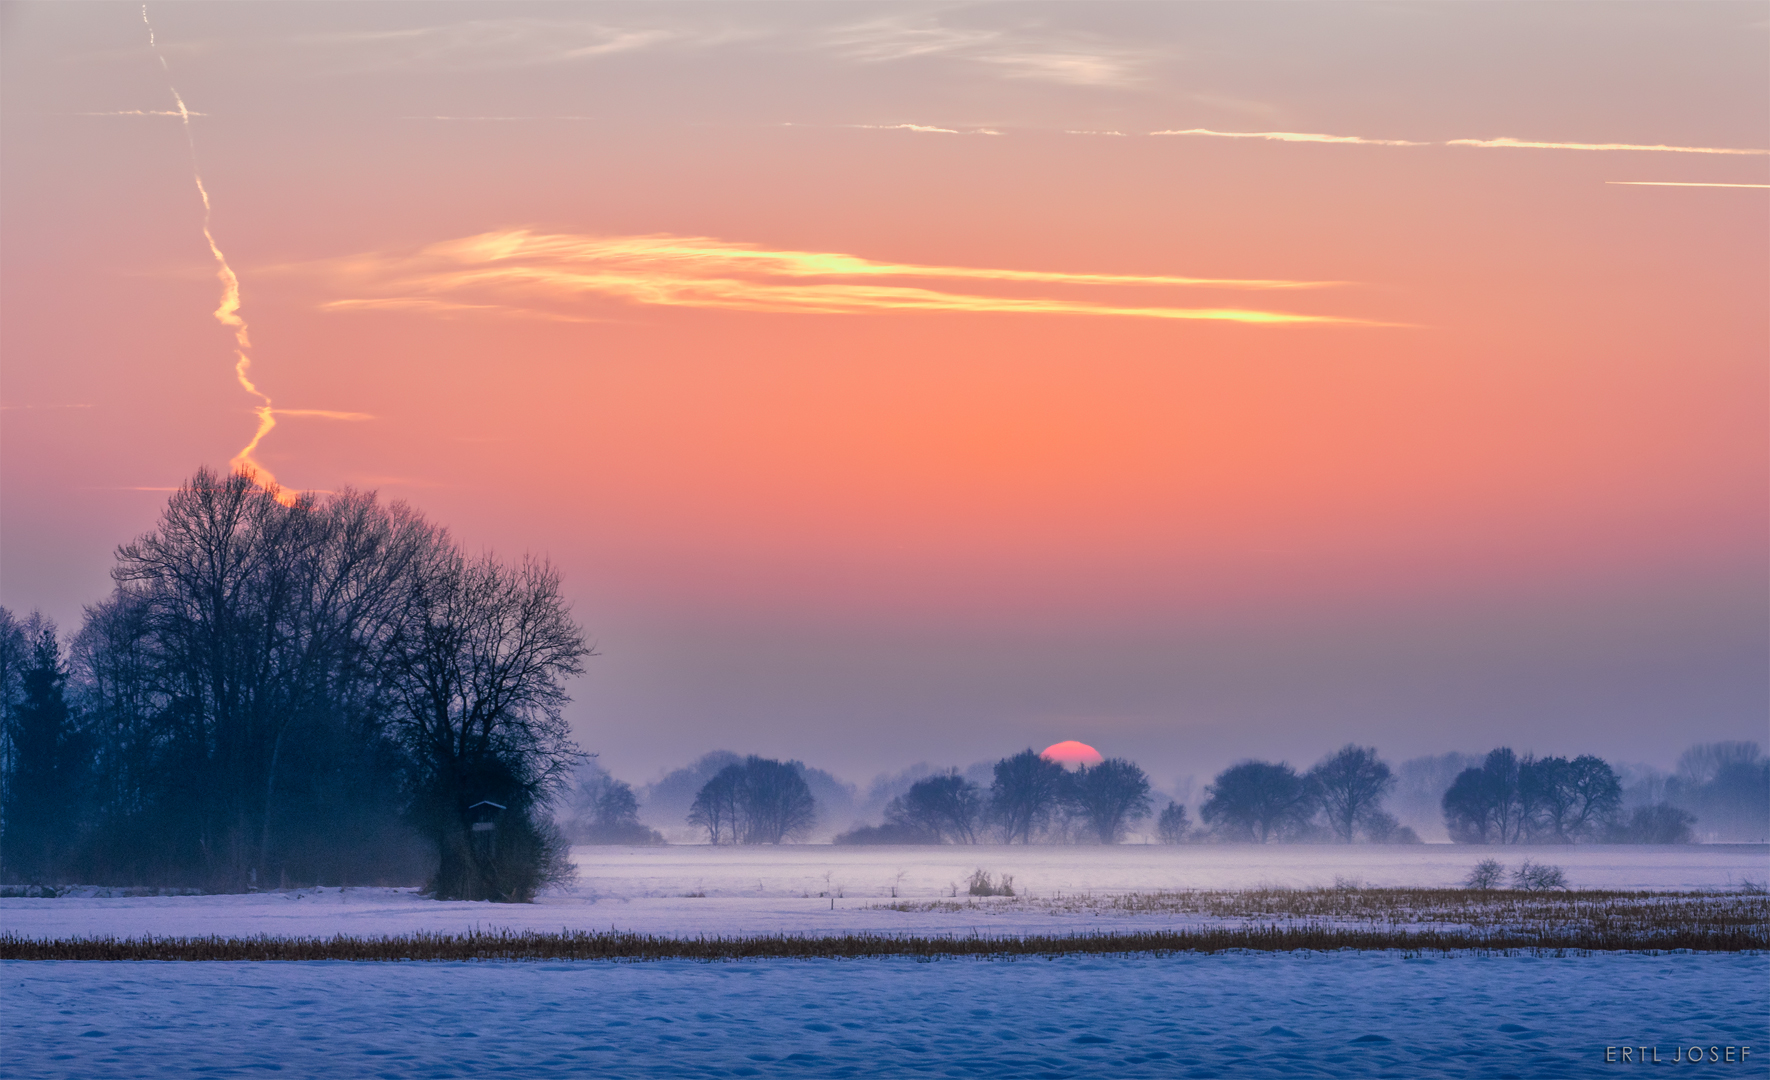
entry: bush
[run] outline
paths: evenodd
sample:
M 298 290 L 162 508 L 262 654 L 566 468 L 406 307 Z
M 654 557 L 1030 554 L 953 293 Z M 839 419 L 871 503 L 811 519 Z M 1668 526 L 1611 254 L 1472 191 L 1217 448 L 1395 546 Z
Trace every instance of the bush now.
M 1171 800 L 1168 805 L 1160 814 L 1157 821 L 1157 835 L 1163 844 L 1178 844 L 1184 842 L 1191 828 L 1185 806 Z
M 880 825 L 863 825 L 834 836 L 833 843 L 839 845 L 924 845 L 941 843 L 940 838 L 924 832 L 912 826 L 900 823 L 887 822 Z
M 979 867 L 969 879 L 968 893 L 973 896 L 1002 896 L 1013 897 L 1015 893 L 1012 887 L 1013 876 L 1004 874 L 999 884 L 995 883 L 987 872 Z
M 1511 875 L 1514 887 L 1531 891 L 1567 888 L 1565 873 L 1560 867 L 1533 863 L 1527 858 Z
M 1663 802 L 1655 805 L 1638 807 L 1627 822 L 1613 825 L 1606 835 L 1607 840 L 1614 843 L 1652 844 L 1688 844 L 1694 841 L 1692 827 L 1697 822 L 1695 816 L 1671 804 Z
M 1466 888 L 1485 891 L 1497 888 L 1502 880 L 1504 868 L 1496 859 L 1485 859 L 1475 865 L 1463 883 Z

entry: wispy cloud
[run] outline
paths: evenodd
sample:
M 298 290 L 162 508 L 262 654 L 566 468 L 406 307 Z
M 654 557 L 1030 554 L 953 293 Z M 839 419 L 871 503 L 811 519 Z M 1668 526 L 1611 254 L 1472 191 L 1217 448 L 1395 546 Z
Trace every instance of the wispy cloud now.
M 291 417 L 321 418 L 342 421 L 365 421 L 375 419 L 374 415 L 364 413 L 329 410 L 307 409 L 273 409 L 273 413 L 278 416 Z
M 1005 29 L 952 26 L 924 13 L 875 18 L 831 28 L 816 36 L 813 47 L 855 61 L 881 63 L 938 57 L 981 65 L 1008 78 L 1023 78 L 1086 86 L 1122 86 L 1138 81 L 1144 58 L 1140 52 L 1080 34 L 1053 32 L 1040 26 Z
M 1502 137 L 1488 140 L 1468 139 L 1449 140 L 1445 145 L 1493 148 L 1551 149 L 1586 151 L 1624 151 L 1759 156 L 1770 155 L 1770 149 L 1699 147 L 1678 146 L 1658 144 L 1550 142 L 1528 141 Z
M 1151 136 L 1202 136 L 1233 139 L 1247 139 L 1304 143 L 1369 145 L 1416 147 L 1441 145 L 1494 149 L 1544 149 L 1590 151 L 1632 151 L 1759 156 L 1770 155 L 1770 149 L 1693 147 L 1652 144 L 1555 142 L 1526 141 L 1505 137 L 1493 139 L 1453 139 L 1442 143 L 1297 132 L 1266 131 L 1262 132 L 1227 132 L 1200 128 L 1151 131 Z
M 191 110 L 123 110 L 88 112 L 80 112 L 73 115 L 96 117 L 119 117 L 123 116 L 140 117 L 144 116 L 181 118 L 190 117 L 204 117 L 210 114 Z
M 989 128 L 973 128 L 968 130 L 910 123 L 899 123 L 897 124 L 856 124 L 847 126 L 860 129 L 879 130 L 903 130 L 920 133 L 957 134 L 965 134 L 999 136 L 1002 132 Z
M 331 52 L 346 66 L 358 70 L 420 70 L 437 71 L 492 70 L 554 65 L 600 58 L 670 45 L 694 44 L 733 37 L 731 31 L 653 26 L 626 27 L 581 20 L 509 18 L 472 20 L 434 26 L 310 35 L 298 39 L 299 43 Z
M 1702 182 L 1636 181 L 1606 181 L 1606 185 L 1631 186 L 1689 187 L 1706 188 L 1734 188 L 1763 189 L 1770 188 L 1770 184 Z
M 1336 282 L 1035 271 L 886 262 L 843 253 L 778 250 L 702 237 L 670 236 L 605 237 L 506 230 L 435 244 L 411 254 L 369 254 L 284 269 L 318 273 L 332 289 L 358 294 L 325 304 L 333 310 L 385 308 L 450 311 L 516 308 L 532 312 L 565 309 L 553 318 L 582 318 L 571 306 L 596 298 L 633 304 L 793 314 L 860 314 L 899 311 L 1058 314 L 1279 324 L 1370 323 L 1361 319 L 1218 305 L 1197 307 L 1076 295 L 1074 291 L 1102 288 L 1201 288 L 1263 292 L 1322 288 Z M 991 286 L 1036 284 L 1056 287 L 1066 295 L 1030 297 L 957 291 L 942 283 L 959 281 Z
M 1286 142 L 1396 146 L 1425 146 L 1431 143 L 1402 140 L 1374 139 L 1355 136 L 1342 136 L 1313 133 L 1283 132 L 1225 132 L 1199 128 L 1179 130 L 1162 130 L 1149 133 L 1154 136 L 1205 136 L 1235 139 L 1251 139 Z
M 606 118 L 577 115 L 524 115 L 520 116 L 436 115 L 403 115 L 392 118 L 401 120 L 450 121 L 588 121 Z
M 489 315 L 573 322 L 606 322 L 610 320 L 558 312 L 542 311 L 496 303 L 465 303 L 420 296 L 395 296 L 387 297 L 342 299 L 325 302 L 320 306 L 324 310 L 338 312 L 365 311 L 396 311 L 418 312 L 445 317 L 467 315 Z

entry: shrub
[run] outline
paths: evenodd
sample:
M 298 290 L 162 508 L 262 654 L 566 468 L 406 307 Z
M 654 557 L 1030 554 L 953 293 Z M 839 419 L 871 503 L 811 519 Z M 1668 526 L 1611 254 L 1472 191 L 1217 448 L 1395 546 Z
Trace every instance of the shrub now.
M 1511 875 L 1513 885 L 1517 888 L 1533 891 L 1567 888 L 1565 873 L 1560 867 L 1534 863 L 1526 858 Z
M 1464 881 L 1465 888 L 1487 891 L 1497 888 L 1503 878 L 1504 868 L 1498 861 L 1490 858 L 1476 864 Z
M 880 825 L 861 825 L 833 837 L 833 843 L 839 845 L 915 845 L 938 844 L 941 839 L 936 835 L 930 835 L 908 824 L 888 822 Z
M 1612 843 L 1656 844 L 1685 844 L 1693 842 L 1692 826 L 1697 820 L 1693 814 L 1670 804 L 1662 803 L 1637 808 L 1627 822 L 1614 825 L 1605 836 Z
M 1177 802 L 1171 801 L 1159 816 L 1157 822 L 1157 836 L 1163 844 L 1178 844 L 1185 841 L 1191 827 L 1185 806 Z
M 1004 896 L 1011 897 L 1015 895 L 1012 885 L 1013 876 L 1004 874 L 999 884 L 995 883 L 987 872 L 979 867 L 969 879 L 968 893 L 973 896 Z

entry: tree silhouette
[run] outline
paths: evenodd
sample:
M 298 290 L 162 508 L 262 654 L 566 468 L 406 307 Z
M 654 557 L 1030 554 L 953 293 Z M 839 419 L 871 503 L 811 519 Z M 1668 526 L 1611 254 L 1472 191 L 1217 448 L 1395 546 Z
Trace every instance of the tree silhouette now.
M 1072 779 L 1071 798 L 1092 831 L 1101 844 L 1115 844 L 1121 841 L 1131 823 L 1146 818 L 1151 811 L 1150 784 L 1144 771 L 1127 759 L 1113 758 L 1079 770 Z
M 1384 836 L 1394 830 L 1393 820 L 1385 820 L 1381 807 L 1382 800 L 1395 783 L 1389 767 L 1378 759 L 1375 749 L 1349 744 L 1336 753 L 1325 758 L 1312 769 L 1309 775 L 1316 787 L 1325 815 L 1339 840 L 1350 843 L 1360 825 L 1375 824 Z
M 1249 761 L 1231 767 L 1218 775 L 1206 791 L 1206 799 L 1199 809 L 1201 819 L 1232 836 L 1251 839 L 1263 843 L 1305 825 L 1317 809 L 1316 792 L 1313 784 L 1286 764 Z
M 1006 843 L 1029 843 L 1067 803 L 1071 792 L 1070 778 L 1061 765 L 1046 759 L 1030 748 L 996 763 L 989 798 L 990 813 Z

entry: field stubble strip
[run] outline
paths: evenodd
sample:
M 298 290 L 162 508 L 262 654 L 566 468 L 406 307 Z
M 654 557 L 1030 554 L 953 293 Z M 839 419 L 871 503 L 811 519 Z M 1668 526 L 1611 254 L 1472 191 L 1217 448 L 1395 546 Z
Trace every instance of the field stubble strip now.
M 1744 931 L 1763 937 L 1770 928 L 1770 898 L 1755 894 L 1704 892 L 1651 892 L 1614 890 L 1546 891 L 1395 888 L 1329 888 L 1319 889 L 1183 890 L 977 900 L 898 901 L 874 906 L 902 912 L 1141 916 L 1148 915 L 1187 915 L 1248 922 L 1327 923 L 1394 930 L 1433 925 L 1470 931 L 1563 935 L 1581 932 L 1605 939 L 1630 940 L 1672 935 Z
M 1764 928 L 1728 928 L 1637 937 L 1582 933 L 1540 933 L 1383 930 L 1312 925 L 1273 925 L 1089 934 L 952 937 L 873 935 L 709 937 L 679 938 L 608 932 L 417 934 L 383 937 L 209 937 L 32 939 L 0 934 L 0 960 L 169 961 L 377 961 L 740 960 L 744 959 L 991 958 L 1091 955 L 1375 950 L 1432 953 L 1761 952 L 1770 947 Z

